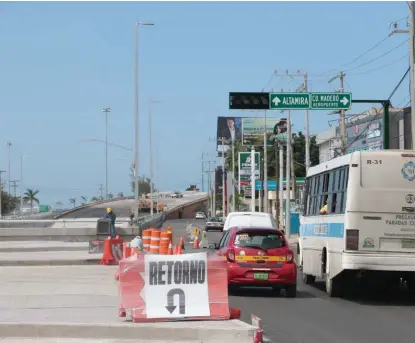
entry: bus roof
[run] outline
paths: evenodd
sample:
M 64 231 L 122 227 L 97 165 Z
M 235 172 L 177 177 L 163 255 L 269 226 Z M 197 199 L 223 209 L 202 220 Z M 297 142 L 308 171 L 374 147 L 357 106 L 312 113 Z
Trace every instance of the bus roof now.
M 368 155 L 373 156 L 373 155 L 377 156 L 385 154 L 414 154 L 415 156 L 415 151 L 411 150 L 405 150 L 391 149 L 389 150 L 383 150 L 361 151 L 356 151 L 346 155 L 337 157 L 331 160 L 327 161 L 315 166 L 309 168 L 307 175 L 308 177 L 322 173 L 327 170 L 335 169 L 342 166 L 349 165 L 351 160 L 352 160 L 352 156 L 360 155 Z M 356 158 L 360 161 L 360 156 Z

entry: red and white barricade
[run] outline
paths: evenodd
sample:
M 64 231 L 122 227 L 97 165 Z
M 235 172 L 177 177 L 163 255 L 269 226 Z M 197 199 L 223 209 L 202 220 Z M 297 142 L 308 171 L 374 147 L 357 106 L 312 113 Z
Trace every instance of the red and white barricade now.
M 155 322 L 175 320 L 225 320 L 231 318 L 228 300 L 227 275 L 226 261 L 216 256 L 210 256 L 206 253 L 193 253 L 195 254 L 168 255 L 139 254 L 134 258 L 120 260 L 119 270 L 120 317 L 125 317 L 129 311 L 133 322 Z

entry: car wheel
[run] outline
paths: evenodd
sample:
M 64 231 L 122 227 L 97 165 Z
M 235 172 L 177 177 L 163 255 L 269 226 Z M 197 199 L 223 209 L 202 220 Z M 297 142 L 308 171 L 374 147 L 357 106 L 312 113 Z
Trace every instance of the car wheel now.
M 287 285 L 285 288 L 285 296 L 288 298 L 295 298 L 297 294 L 297 284 L 292 284 L 294 285 Z
M 330 278 L 329 275 L 326 275 L 325 286 L 326 284 L 326 293 L 327 293 L 329 297 L 341 297 L 342 293 L 342 290 L 340 282 L 341 282 L 339 275 L 334 278 Z

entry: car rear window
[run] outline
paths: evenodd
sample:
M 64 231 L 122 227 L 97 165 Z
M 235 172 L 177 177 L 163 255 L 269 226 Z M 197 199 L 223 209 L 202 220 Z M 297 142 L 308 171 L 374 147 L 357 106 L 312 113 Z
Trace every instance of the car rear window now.
M 234 245 L 237 247 L 249 247 L 253 248 L 257 247 L 265 250 L 268 249 L 274 249 L 283 247 L 285 244 L 284 239 L 278 233 L 272 232 L 261 231 L 253 232 L 245 232 L 247 231 L 235 234 Z

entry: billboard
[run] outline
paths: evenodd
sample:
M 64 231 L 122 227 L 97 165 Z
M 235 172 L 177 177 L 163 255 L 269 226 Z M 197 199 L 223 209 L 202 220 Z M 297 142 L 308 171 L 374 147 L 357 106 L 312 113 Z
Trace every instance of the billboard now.
M 226 153 L 232 144 L 232 140 L 236 141 L 241 139 L 242 135 L 242 130 L 241 117 L 217 117 L 217 148 L 218 156 L 221 156 L 222 152 Z M 222 146 L 222 137 L 224 139 L 224 143 Z
M 264 118 L 242 118 L 242 141 L 243 145 L 250 146 L 264 146 Z M 286 144 L 287 140 L 287 120 L 284 118 L 280 119 L 276 118 L 267 118 L 266 125 L 267 145 L 272 146 L 275 140 L 280 144 Z
M 384 146 L 383 141 L 384 136 L 383 115 L 377 116 L 372 116 L 358 120 L 353 123 L 346 124 L 347 150 L 347 154 L 355 151 L 370 150 L 383 150 Z M 337 128 L 337 135 L 340 136 L 339 128 Z
M 251 175 L 251 152 L 239 152 L 238 167 L 239 165 L 239 184 L 241 188 L 250 185 Z M 255 180 L 259 180 L 260 178 L 260 154 L 259 152 L 255 152 Z

